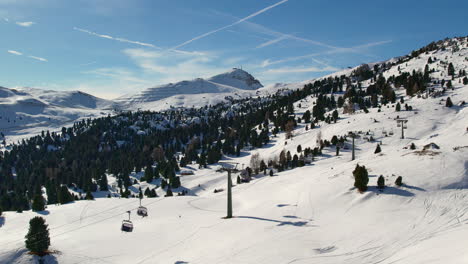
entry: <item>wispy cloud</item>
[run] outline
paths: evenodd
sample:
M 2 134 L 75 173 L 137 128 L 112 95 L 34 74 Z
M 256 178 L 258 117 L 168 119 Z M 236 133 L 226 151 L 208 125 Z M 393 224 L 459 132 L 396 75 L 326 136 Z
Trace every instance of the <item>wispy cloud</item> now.
M 47 62 L 48 60 L 44 58 L 30 55 L 29 55 L 26 57 L 33 59 L 44 62 Z M 25 55 L 23 53 L 13 50 L 7 50 L 8 53 L 19 56 Z
M 228 69 L 231 66 L 222 66 L 218 64 L 219 58 L 215 54 L 207 52 L 195 53 L 168 53 L 164 51 L 153 51 L 142 49 L 127 49 L 122 52 L 133 60 L 138 67 L 142 69 L 144 74 L 148 77 L 153 79 L 157 79 L 159 83 L 164 83 L 209 76 L 219 73 L 224 68 Z M 227 58 L 223 61 L 232 61 L 232 58 Z
M 286 39 L 288 39 L 288 36 L 287 35 L 283 35 L 275 39 L 265 42 L 261 44 L 256 47 L 257 49 L 260 48 L 266 47 L 274 44 Z
M 258 24 L 250 21 L 244 21 L 243 26 L 254 32 L 273 37 L 276 39 L 269 40 L 266 42 L 256 47 L 259 48 L 265 47 L 286 39 L 290 39 L 327 48 L 339 48 L 329 44 L 314 40 L 306 38 L 296 36 L 292 34 L 288 34 L 278 31 L 272 29 L 263 25 Z M 239 19 L 238 17 L 228 14 L 214 10 L 211 11 L 216 14 L 228 17 L 234 19 Z
M 27 22 L 16 22 L 17 25 L 24 27 L 29 27 L 37 23 L 29 21 Z
M 20 56 L 23 55 L 22 53 L 14 50 L 8 50 L 7 52 L 11 54 L 18 55 Z
M 97 61 L 92 61 L 90 62 L 77 65 L 80 66 L 85 66 L 92 65 L 97 63 Z
M 8 23 L 9 23 L 9 19 L 7 18 L 3 18 L 4 21 Z
M 129 43 L 142 46 L 149 47 L 157 49 L 161 49 L 161 48 L 155 45 L 148 43 L 137 41 L 129 40 L 124 38 L 109 36 L 111 35 L 100 34 L 89 30 L 76 27 L 72 28 L 77 31 L 78 31 L 102 38 L 113 40 L 126 43 Z
M 265 60 L 262 64 L 262 67 L 265 67 L 277 64 L 294 61 L 310 58 L 323 55 L 328 55 L 340 53 L 358 53 L 367 48 L 368 48 L 385 44 L 392 42 L 391 40 L 386 40 L 384 41 L 372 42 L 352 47 L 348 48 L 335 48 L 327 51 L 312 53 L 304 55 L 291 57 L 283 59 L 273 61 L 269 60 Z
M 44 58 L 35 56 L 27 56 L 30 58 L 40 61 L 44 62 L 48 62 L 48 60 Z
M 192 42 L 203 38 L 223 30 L 234 26 L 248 20 L 261 14 L 275 7 L 287 2 L 288 0 L 283 0 L 274 4 L 264 8 L 250 15 L 238 20 L 235 22 L 225 26 L 216 29 L 203 34 L 193 38 L 178 45 L 170 49 L 172 50 L 177 49 L 186 45 Z
M 334 67 L 330 66 L 322 67 L 317 67 L 311 66 L 313 67 L 286 67 L 274 69 L 270 69 L 265 72 L 268 73 L 298 73 L 317 72 L 334 72 L 340 70 L 339 68 Z

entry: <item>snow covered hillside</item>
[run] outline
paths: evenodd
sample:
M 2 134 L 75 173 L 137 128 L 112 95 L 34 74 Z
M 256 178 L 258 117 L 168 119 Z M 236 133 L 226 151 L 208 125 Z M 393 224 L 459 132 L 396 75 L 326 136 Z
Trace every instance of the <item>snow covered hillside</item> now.
M 60 91 L 46 90 L 31 88 L 25 88 L 11 89 L 0 87 L 0 132 L 7 135 L 6 142 L 10 143 L 22 138 L 37 134 L 44 130 L 58 130 L 62 127 L 71 125 L 76 121 L 82 118 L 91 118 L 101 116 L 110 112 L 113 102 L 95 97 L 85 93 L 77 91 Z
M 226 100 L 226 97 L 243 98 L 251 95 L 255 95 L 255 90 L 264 86 L 251 75 L 245 71 L 234 67 L 231 71 L 217 75 L 207 79 L 198 78 L 190 81 L 183 81 L 155 87 L 144 90 L 135 94 L 127 95 L 117 98 L 115 101 L 121 104 L 123 109 L 163 110 L 172 107 L 199 107 L 211 104 L 215 104 Z
M 160 179 L 147 183 L 140 180 L 144 173 L 131 172 L 132 184 L 130 191 L 137 195 L 140 189 L 157 188 L 158 198 L 143 198 L 142 204 L 148 208 L 150 216 L 143 218 L 135 215 L 139 202 L 136 198 L 120 198 L 115 175 L 107 174 L 110 190 L 93 193 L 95 200 L 74 202 L 62 205 L 48 205 L 47 210 L 39 212 L 4 212 L 0 222 L 0 263 L 33 263 L 38 259 L 28 254 L 24 246 L 24 239 L 31 217 L 39 215 L 45 218 L 50 229 L 52 255 L 45 257 L 46 263 L 201 263 L 256 263 L 260 264 L 283 263 L 303 264 L 308 263 L 391 264 L 468 263 L 468 107 L 468 82 L 462 72 L 468 68 L 468 43 L 465 37 L 455 44 L 445 41 L 440 44 L 446 47 L 413 55 L 394 65 L 380 66 L 381 74 L 387 79 L 402 72 L 423 72 L 426 64 L 431 82 L 426 89 L 409 96 L 404 86 L 390 87 L 397 99 L 374 107 L 360 108 L 357 103 L 339 108 L 339 119 L 335 122 L 318 121 L 312 130 L 310 123 L 298 122 L 289 139 L 286 132 L 280 132 L 261 148 L 244 147 L 238 155 L 224 155 L 222 162 L 237 163 L 239 168 L 250 166 L 255 153 L 263 161 L 276 160 L 282 151 L 301 156 L 306 148 L 319 148 L 324 140 L 332 142 L 333 136 L 347 138 L 343 144 L 323 144 L 322 154 L 315 157 L 311 164 L 282 171 L 269 167 L 266 176 L 262 170 L 248 183 L 236 183 L 237 173 L 231 175 L 235 185 L 233 189 L 234 219 L 222 219 L 226 214 L 226 191 L 227 173 L 218 171 L 220 163 L 199 169 L 198 164 L 189 164 L 181 170 L 193 172 L 180 175 L 182 187 L 171 190 L 175 193 L 188 192 L 185 196 L 163 197 L 166 191 L 160 187 Z M 314 94 L 293 103 L 294 119 L 303 118 L 307 111 L 313 112 L 319 98 Z M 358 164 L 366 166 L 369 173 L 368 190 L 361 193 L 354 186 L 353 171 Z M 130 211 L 135 230 L 130 233 L 120 232 L 121 221 L 128 218 L 126 211 Z M 363 91 L 379 82 L 375 79 L 361 81 Z M 337 91 L 326 96 L 340 98 L 350 91 Z M 407 120 L 403 138 L 397 120 Z M 355 134 L 355 160 L 352 160 L 352 143 L 350 132 Z M 386 188 L 376 188 L 379 176 L 384 177 Z M 456 74 L 450 75 L 448 62 L 452 63 Z M 403 178 L 403 186 L 394 183 L 399 175 Z M 273 131 L 275 125 L 270 121 L 267 131 Z M 283 89 L 287 87 L 278 85 L 271 88 Z M 270 169 L 274 170 L 274 176 L 268 176 Z M 346 71 L 349 76 L 357 68 Z M 340 76 L 345 73 L 338 73 L 330 77 Z M 377 144 L 382 151 L 376 153 Z

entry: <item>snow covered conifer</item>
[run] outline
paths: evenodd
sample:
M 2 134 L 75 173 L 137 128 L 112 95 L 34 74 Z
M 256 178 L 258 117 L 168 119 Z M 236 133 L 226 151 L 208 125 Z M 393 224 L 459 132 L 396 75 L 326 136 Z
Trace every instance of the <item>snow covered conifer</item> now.
M 37 216 L 30 220 L 29 224 L 30 224 L 28 233 L 25 237 L 26 239 L 25 243 L 27 249 L 36 254 L 40 256 L 46 255 L 48 249 L 50 245 L 50 240 L 48 226 L 45 222 L 44 218 Z

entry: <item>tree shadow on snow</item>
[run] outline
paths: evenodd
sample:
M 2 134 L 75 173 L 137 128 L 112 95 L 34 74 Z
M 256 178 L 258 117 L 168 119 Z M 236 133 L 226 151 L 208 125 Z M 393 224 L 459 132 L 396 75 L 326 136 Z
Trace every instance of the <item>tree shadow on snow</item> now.
M 386 186 L 384 189 L 380 189 L 375 186 L 370 186 L 369 188 L 368 186 L 368 191 L 371 191 L 377 194 L 378 195 L 382 194 L 383 195 L 395 195 L 409 197 L 415 196 L 413 195 L 415 194 L 411 192 L 404 189 L 390 186 Z
M 24 257 L 22 256 L 28 252 L 28 250 L 26 249 L 16 249 L 18 250 L 13 250 L 9 251 L 11 252 L 10 254 L 6 253 L 3 253 L 5 257 L 2 259 L 6 262 L 3 263 L 15 263 L 18 261 L 22 261 L 20 260 Z
M 278 223 L 277 226 L 287 226 L 285 225 L 300 227 L 307 226 L 311 226 L 313 225 L 308 225 L 308 221 L 299 221 L 295 222 L 289 221 L 282 221 L 271 219 L 263 218 L 259 217 L 243 216 L 236 216 L 235 218 L 251 219 L 255 220 L 266 221 L 276 223 Z
M 42 256 L 43 262 L 45 264 L 58 264 L 57 258 L 53 255 L 47 255 L 43 257 Z M 40 263 L 39 261 L 38 263 Z
M 0 227 L 2 227 L 5 223 L 5 218 L 1 216 L 0 217 Z
M 403 184 L 403 187 L 414 190 L 425 192 L 426 190 L 422 188 L 418 187 L 405 184 Z
M 40 214 L 41 215 L 48 215 L 51 213 L 47 210 L 43 210 L 45 211 L 37 211 L 36 213 Z
M 297 216 L 289 215 L 286 215 L 282 217 L 286 218 L 299 218 Z
M 298 205 L 284 204 L 279 204 L 275 206 L 280 207 L 285 207 L 292 206 L 296 206 Z
M 173 264 L 187 264 L 190 262 L 182 261 L 177 261 Z

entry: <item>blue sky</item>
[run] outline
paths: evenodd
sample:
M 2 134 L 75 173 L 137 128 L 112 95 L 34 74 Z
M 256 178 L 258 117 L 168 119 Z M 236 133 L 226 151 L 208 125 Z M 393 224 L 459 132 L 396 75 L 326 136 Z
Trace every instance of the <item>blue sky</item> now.
M 111 98 L 160 84 L 199 77 L 207 77 L 241 66 L 265 84 L 300 81 L 328 74 L 340 69 L 368 62 L 378 61 L 405 54 L 432 41 L 448 37 L 467 35 L 467 1 L 385 1 L 265 0 L 239 0 L 235 1 L 219 0 L 0 0 L 0 86 L 11 87 L 25 86 L 61 90 L 81 90 L 102 97 Z

